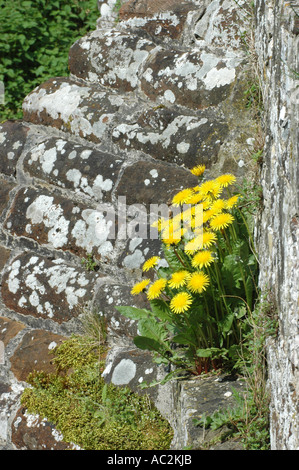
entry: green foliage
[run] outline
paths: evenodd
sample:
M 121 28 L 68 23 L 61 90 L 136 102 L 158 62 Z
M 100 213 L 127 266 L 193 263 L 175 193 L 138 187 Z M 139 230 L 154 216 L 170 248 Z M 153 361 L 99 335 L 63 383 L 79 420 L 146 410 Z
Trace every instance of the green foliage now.
M 62 434 L 64 442 L 75 444 L 84 450 L 163 450 L 169 448 L 172 437 L 172 431 L 167 421 L 163 418 L 150 401 L 147 395 L 139 396 L 126 387 L 118 387 L 105 383 L 101 376 L 103 362 L 98 363 L 99 351 L 95 346 L 93 339 L 83 336 L 74 336 L 52 351 L 56 372 L 51 374 L 43 372 L 32 372 L 27 379 L 30 386 L 24 392 L 21 399 L 22 405 L 31 413 L 36 414 L 51 421 Z
M 87 258 L 82 258 L 81 263 L 87 271 L 97 271 L 99 268 L 98 264 L 94 259 L 93 255 L 89 253 L 87 254 Z
M 68 55 L 70 47 L 75 41 L 85 35 L 87 31 L 95 29 L 96 20 L 99 16 L 96 0 L 0 0 L 0 20 L 1 28 L 0 51 L 0 81 L 4 81 L 5 91 L 5 104 L 0 106 L 0 122 L 9 119 L 22 118 L 22 103 L 24 99 L 34 88 L 50 78 L 57 76 L 68 76 Z
M 200 174 L 201 185 L 180 191 L 173 199 L 173 204 L 184 205 L 190 202 L 188 208 L 168 220 L 160 220 L 158 224 L 164 255 L 169 267 L 158 268 L 159 257 L 152 257 L 144 263 L 143 270 L 153 269 L 157 279 L 153 282 L 145 278 L 133 287 L 132 295 L 142 294 L 147 288 L 146 293 L 151 309 L 137 309 L 129 306 L 115 307 L 125 316 L 138 321 L 139 334 L 133 341 L 138 348 L 152 351 L 154 361 L 159 364 L 171 364 L 174 369 L 167 378 L 181 377 L 185 372 L 196 375 L 221 367 L 231 367 L 237 360 L 242 339 L 248 328 L 244 320 L 252 308 L 257 294 L 256 285 L 258 268 L 251 235 L 246 218 L 237 203 L 243 199 L 240 195 L 230 196 L 227 186 L 235 181 L 234 175 L 223 175 L 213 180 L 203 181 Z M 203 207 L 203 223 L 196 227 L 196 211 L 199 205 Z
M 277 314 L 275 305 L 271 299 L 269 293 L 262 296 L 256 303 L 255 308 L 245 320 L 249 327 L 243 339 L 241 354 L 235 366 L 243 376 L 246 392 L 241 394 L 234 390 L 233 393 L 235 400 L 235 406 L 224 409 L 217 410 L 210 415 L 204 415 L 198 420 L 194 420 L 195 425 L 214 430 L 225 427 L 230 430 L 230 437 L 238 438 L 243 444 L 245 450 L 270 450 L 269 421 L 269 401 L 270 399 L 267 387 L 266 339 L 270 337 L 276 336 L 278 327 Z

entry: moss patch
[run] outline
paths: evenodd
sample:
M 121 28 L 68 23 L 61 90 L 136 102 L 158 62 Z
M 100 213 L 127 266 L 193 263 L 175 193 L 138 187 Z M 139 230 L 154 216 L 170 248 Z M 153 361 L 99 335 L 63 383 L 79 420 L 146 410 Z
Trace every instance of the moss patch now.
M 28 383 L 32 386 L 24 391 L 21 401 L 29 413 L 37 414 L 53 423 L 57 429 L 63 434 L 63 440 L 67 443 L 71 442 L 86 450 L 164 450 L 169 448 L 173 434 L 171 427 L 149 400 L 148 396 L 135 394 L 127 387 L 118 387 L 105 383 L 101 377 L 103 364 L 99 359 L 99 355 L 103 357 L 105 353 L 104 349 L 95 349 L 94 343 L 83 337 L 74 336 L 53 350 L 56 373 L 50 374 L 43 372 L 32 372 L 28 378 Z

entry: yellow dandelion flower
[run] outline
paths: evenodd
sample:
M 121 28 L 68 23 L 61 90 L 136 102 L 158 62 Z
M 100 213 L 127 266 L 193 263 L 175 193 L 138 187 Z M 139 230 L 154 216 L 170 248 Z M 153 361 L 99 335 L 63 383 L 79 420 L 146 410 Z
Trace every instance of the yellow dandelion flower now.
M 191 196 L 188 201 L 188 204 L 194 205 L 199 203 L 203 202 L 202 199 L 203 199 L 201 194 L 195 194 Z
M 149 279 L 145 279 L 140 282 L 134 285 L 131 291 L 131 294 L 134 295 L 140 294 L 140 293 L 144 291 L 144 290 L 150 282 L 150 280 Z
M 226 202 L 222 199 L 216 199 L 218 200 L 214 201 L 209 210 L 211 214 L 211 215 L 215 215 L 220 212 L 225 208 L 226 204 Z
M 180 292 L 173 297 L 170 303 L 170 308 L 174 313 L 178 314 L 187 311 L 192 303 L 192 297 L 189 293 L 185 292 Z
M 220 230 L 225 228 L 233 222 L 234 218 L 231 214 L 227 213 L 221 213 L 217 215 L 211 220 L 210 225 L 211 229 L 216 230 Z
M 189 203 L 189 199 L 193 196 L 194 193 L 192 188 L 188 188 L 181 191 L 174 196 L 172 200 L 172 204 L 175 206 L 178 206 L 182 204 L 186 204 Z
M 194 268 L 200 268 L 209 266 L 214 260 L 212 252 L 208 250 L 204 250 L 197 253 L 194 256 L 191 263 Z
M 203 214 L 203 221 L 204 225 L 206 223 L 211 219 L 212 215 L 210 211 L 211 210 L 206 210 L 208 211 L 204 211 Z
M 158 298 L 162 292 L 165 288 L 167 283 L 167 280 L 162 278 L 154 282 L 149 288 L 147 293 L 147 297 L 150 301 L 151 300 Z
M 198 189 L 198 193 L 203 197 L 210 197 L 217 198 L 220 194 L 222 190 L 222 188 L 220 184 L 215 180 L 209 180 L 202 183 L 202 184 Z
M 190 275 L 189 271 L 183 270 L 182 271 L 178 271 L 174 273 L 173 273 L 171 278 L 168 282 L 168 285 L 172 288 L 177 288 L 181 287 L 185 285 L 187 280 Z
M 205 290 L 209 284 L 209 277 L 205 274 L 201 272 L 197 272 L 193 274 L 192 274 L 188 281 L 187 286 L 188 289 L 193 293 L 200 293 Z
M 234 196 L 233 196 L 226 201 L 226 203 L 225 207 L 228 209 L 230 209 L 234 207 L 237 203 L 240 196 L 241 195 L 236 195 Z
M 204 173 L 205 169 L 205 165 L 198 165 L 194 167 L 189 171 L 194 175 L 197 176 L 201 176 Z
M 181 241 L 187 230 L 186 228 L 181 228 L 181 229 L 167 233 L 163 234 L 161 240 L 162 238 L 162 242 L 167 246 L 176 245 Z
M 154 256 L 149 259 L 143 264 L 143 270 L 144 272 L 148 271 L 152 268 L 157 265 L 161 258 L 158 256 Z
M 221 187 L 227 187 L 227 186 L 232 184 L 236 181 L 236 177 L 233 175 L 229 174 L 225 174 L 218 177 L 217 177 L 215 181 L 219 183 Z
M 202 248 L 203 246 L 203 234 L 200 235 L 192 239 L 187 243 L 186 244 L 184 250 L 188 255 L 191 255 Z
M 209 248 L 212 244 L 216 242 L 217 238 L 217 237 L 214 233 L 210 231 L 207 231 L 202 234 L 202 248 Z

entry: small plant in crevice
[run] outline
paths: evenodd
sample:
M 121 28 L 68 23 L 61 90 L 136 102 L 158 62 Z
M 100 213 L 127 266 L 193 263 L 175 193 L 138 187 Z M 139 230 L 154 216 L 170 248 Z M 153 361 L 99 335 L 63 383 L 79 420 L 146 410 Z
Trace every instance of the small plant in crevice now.
M 195 426 L 200 426 L 206 429 L 216 430 L 225 427 L 225 437 L 237 439 L 243 443 L 244 449 L 249 450 L 270 450 L 269 411 L 270 396 L 267 381 L 267 370 L 266 339 L 277 336 L 278 324 L 277 310 L 270 293 L 265 291 L 256 302 L 255 307 L 246 320 L 248 324 L 248 332 L 244 336 L 239 359 L 234 367 L 242 374 L 245 390 L 241 393 L 234 390 L 235 406 L 215 411 L 212 415 L 204 415 L 198 420 L 194 420 Z
M 143 265 L 144 273 L 153 270 L 157 279 L 145 278 L 135 285 L 131 291 L 132 295 L 146 295 L 151 309 L 140 309 L 129 306 L 115 307 L 125 316 L 138 321 L 139 335 L 134 338 L 135 346 L 152 351 L 154 361 L 159 364 L 171 364 L 173 369 L 163 381 L 186 374 L 196 375 L 221 368 L 230 367 L 237 360 L 239 348 L 246 329 L 244 320 L 253 306 L 257 293 L 256 285 L 258 266 L 251 233 L 246 218 L 239 207 L 242 197 L 238 194 L 231 194 L 230 188 L 237 180 L 232 174 L 224 174 L 212 180 L 204 180 L 205 167 L 200 165 L 190 171 L 200 179 L 197 187 L 184 189 L 174 196 L 172 202 L 173 206 L 182 209 L 175 215 L 157 220 L 155 224 L 159 234 L 168 267 L 159 267 L 160 258 L 156 256 L 149 258 Z
M 96 260 L 95 262 L 93 255 L 90 253 L 88 253 L 86 257 L 81 259 L 81 263 L 87 271 L 97 271 L 99 270 L 99 266 L 97 262 Z

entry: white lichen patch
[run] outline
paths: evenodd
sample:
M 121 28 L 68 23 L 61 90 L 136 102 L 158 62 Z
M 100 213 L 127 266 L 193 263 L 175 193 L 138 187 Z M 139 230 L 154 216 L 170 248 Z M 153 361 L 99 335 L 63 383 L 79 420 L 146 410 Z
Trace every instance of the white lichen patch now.
M 21 265 L 20 261 L 16 259 L 9 268 L 8 285 L 8 287 L 9 291 L 15 294 L 18 291 L 20 283 L 19 279 L 16 277 L 18 276 Z
M 75 223 L 71 233 L 76 240 L 76 244 L 86 250 L 89 254 L 95 246 L 99 254 L 106 255 L 113 251 L 113 245 L 109 240 L 110 234 L 110 230 L 113 224 L 113 220 L 107 220 L 102 212 L 90 209 L 82 210 L 82 218 Z
M 161 144 L 164 149 L 169 147 L 173 138 L 181 128 L 185 128 L 185 130 L 191 130 L 206 123 L 208 119 L 198 119 L 195 117 L 182 115 L 177 117 L 167 125 L 167 127 L 159 132 L 146 132 L 137 124 L 132 124 L 132 125 L 123 123 L 117 126 L 113 131 L 113 137 L 118 138 L 121 136 L 126 137 L 128 141 L 137 139 L 136 140 L 143 144 L 151 143 L 153 145 Z M 189 144 L 184 142 L 184 146 L 180 146 L 181 150 Z
M 235 69 L 230 69 L 226 67 L 225 68 L 217 69 L 213 69 L 208 72 L 203 80 L 206 88 L 208 90 L 210 90 L 216 87 L 218 87 L 228 85 L 235 81 L 236 73 Z
M 102 33 L 100 39 L 98 30 L 88 36 L 90 46 L 90 50 L 88 55 L 88 59 L 91 63 L 92 71 L 88 75 L 89 80 L 99 82 L 105 85 L 114 86 L 119 81 L 125 82 L 129 83 L 132 88 L 136 88 L 138 81 L 138 72 L 141 66 L 147 58 L 149 54 L 147 47 L 156 47 L 151 42 L 146 39 L 141 39 L 135 42 L 133 48 L 131 47 L 132 40 L 131 36 L 126 34 L 122 34 L 118 31 L 113 31 L 109 30 Z
M 36 198 L 34 202 L 28 206 L 26 213 L 26 218 L 31 220 L 31 224 L 43 224 L 50 229 L 48 232 L 48 242 L 53 245 L 54 248 L 61 248 L 68 242 L 68 233 L 69 221 L 64 218 L 63 210 L 59 204 L 54 204 L 53 202 L 54 198 L 46 195 L 41 195 Z
M 128 359 L 122 359 L 118 365 L 114 368 L 111 381 L 114 385 L 126 385 L 135 377 L 136 373 L 136 365 L 132 360 Z

